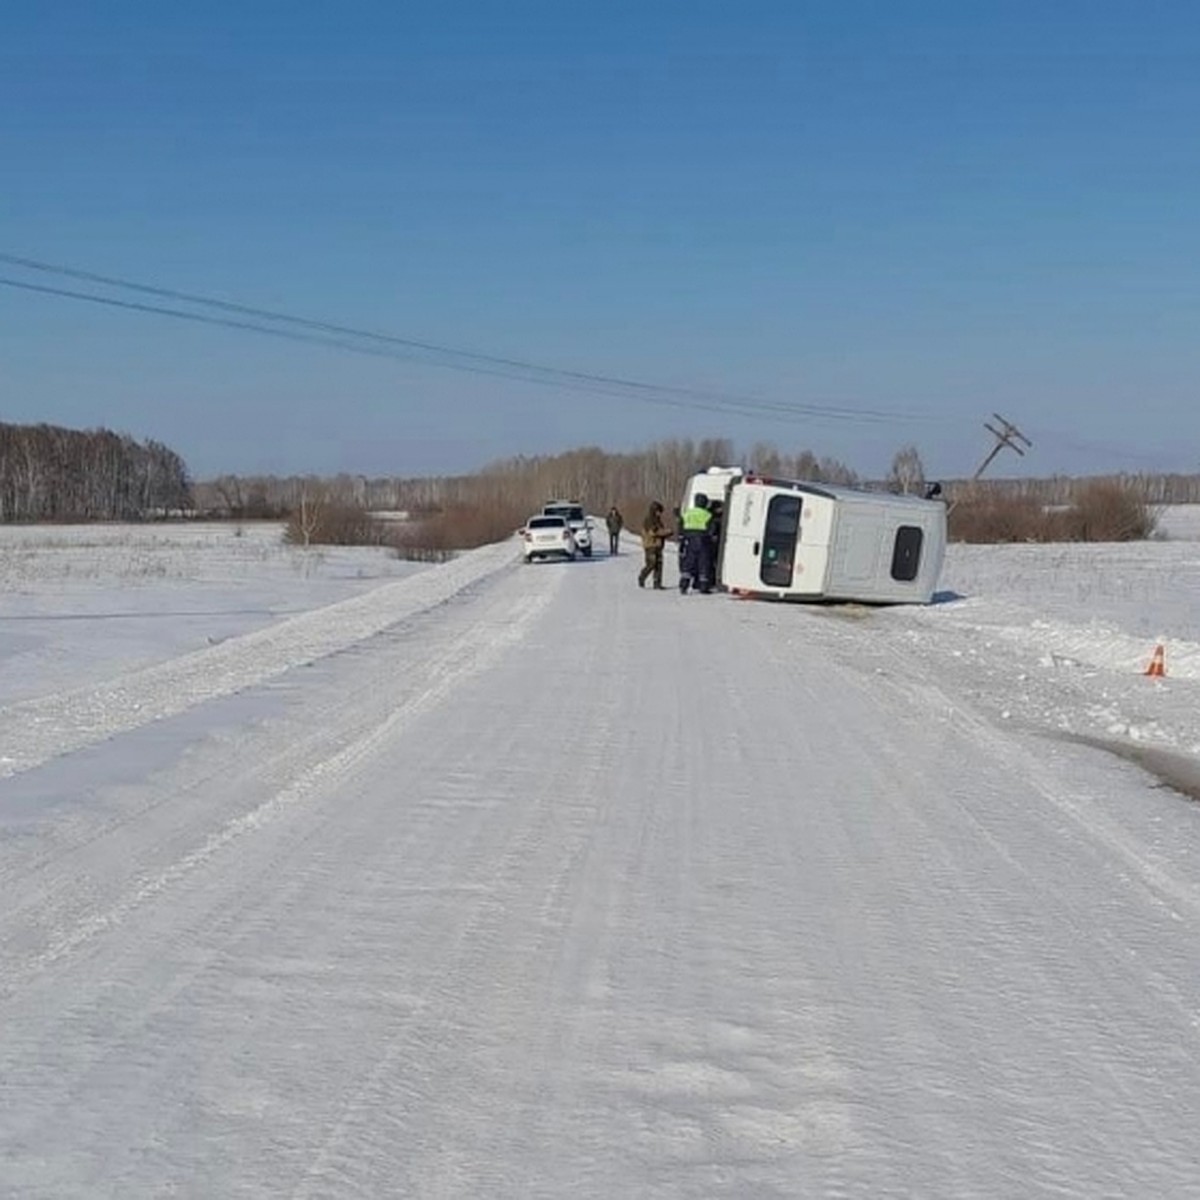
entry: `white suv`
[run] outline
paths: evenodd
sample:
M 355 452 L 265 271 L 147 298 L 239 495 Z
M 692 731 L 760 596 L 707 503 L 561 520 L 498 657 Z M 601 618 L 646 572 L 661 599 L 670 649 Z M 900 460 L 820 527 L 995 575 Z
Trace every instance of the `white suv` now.
M 588 518 L 582 505 L 576 501 L 552 500 L 545 505 L 542 511 L 544 516 L 560 516 L 565 519 L 573 534 L 579 551 L 587 558 L 592 557 L 592 523 Z
M 562 557 L 572 561 L 576 558 L 577 550 L 576 538 L 566 519 L 560 515 L 537 515 L 529 518 L 521 532 L 523 540 L 523 552 L 526 563 L 530 563 L 539 558 Z

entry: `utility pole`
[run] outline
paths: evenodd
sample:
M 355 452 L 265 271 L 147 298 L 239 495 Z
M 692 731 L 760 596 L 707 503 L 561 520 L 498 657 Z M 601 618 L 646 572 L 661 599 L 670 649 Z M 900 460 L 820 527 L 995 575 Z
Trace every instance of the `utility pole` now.
M 1007 447 L 1021 456 L 1025 454 L 1022 444 L 1027 448 L 1032 448 L 1032 442 L 1013 424 L 998 414 L 992 413 L 993 419 L 998 423 L 999 429 L 986 421 L 983 426 L 996 438 L 996 442 L 972 476 L 972 481 L 978 480 L 986 469 L 1001 451 Z

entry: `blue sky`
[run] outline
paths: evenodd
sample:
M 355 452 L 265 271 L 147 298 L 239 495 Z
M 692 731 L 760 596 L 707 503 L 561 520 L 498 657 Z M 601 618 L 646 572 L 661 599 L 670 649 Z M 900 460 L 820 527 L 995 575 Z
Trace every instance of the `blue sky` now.
M 991 444 L 982 422 L 999 410 L 1035 441 L 1028 459 L 997 463 L 997 473 L 1200 469 L 1200 7 L 1190 3 L 1008 2 L 555 2 L 157 3 L 10 0 L 0 11 L 0 252 L 494 355 L 708 392 L 845 411 L 784 418 L 673 405 L 348 353 L 0 287 L 0 420 L 111 427 L 171 444 L 201 478 L 225 471 L 413 473 L 469 470 L 497 457 L 595 444 L 626 450 L 669 436 L 721 436 L 836 456 L 865 474 L 883 473 L 898 446 L 916 443 L 932 476 L 970 473 Z M 79 284 L 0 265 L 3 277 L 72 288 Z

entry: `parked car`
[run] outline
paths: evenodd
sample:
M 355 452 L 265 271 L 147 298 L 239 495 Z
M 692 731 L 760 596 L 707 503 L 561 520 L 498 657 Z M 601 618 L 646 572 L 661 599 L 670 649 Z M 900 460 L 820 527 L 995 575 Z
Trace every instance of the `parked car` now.
M 540 558 L 563 558 L 572 561 L 576 558 L 578 547 L 575 535 L 564 516 L 539 514 L 529 518 L 521 532 L 523 540 L 523 554 L 527 563 Z
M 589 559 L 592 555 L 592 524 L 581 504 L 573 501 L 553 500 L 545 505 L 542 511 L 544 516 L 561 516 L 566 520 L 573 533 L 579 551 Z

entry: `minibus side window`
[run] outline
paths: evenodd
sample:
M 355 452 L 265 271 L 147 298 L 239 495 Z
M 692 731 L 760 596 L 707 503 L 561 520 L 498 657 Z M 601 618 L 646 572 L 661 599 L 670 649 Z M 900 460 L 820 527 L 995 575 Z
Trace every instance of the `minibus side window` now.
M 913 526 L 900 526 L 896 533 L 890 574 L 895 581 L 913 581 L 918 577 L 923 539 L 923 532 L 921 528 Z
M 768 586 L 785 588 L 791 586 L 793 576 L 794 560 L 799 534 L 802 499 L 794 495 L 776 495 L 769 501 L 760 562 L 760 579 Z

